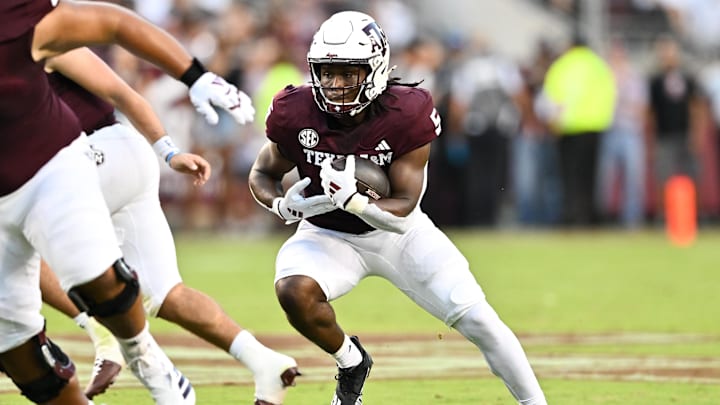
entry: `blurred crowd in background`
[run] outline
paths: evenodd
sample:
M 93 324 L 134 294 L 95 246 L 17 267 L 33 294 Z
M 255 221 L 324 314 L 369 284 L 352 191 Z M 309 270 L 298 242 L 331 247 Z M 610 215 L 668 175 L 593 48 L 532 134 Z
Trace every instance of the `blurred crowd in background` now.
M 209 126 L 192 110 L 185 86 L 118 48 L 97 49 L 119 74 L 151 102 L 179 147 L 205 156 L 214 166 L 212 181 L 197 189 L 184 177 L 164 167 L 160 198 L 173 228 L 235 232 L 268 232 L 283 225 L 254 202 L 245 180 L 257 152 L 264 141 L 264 116 L 273 95 L 288 84 L 300 85 L 309 81 L 306 53 L 313 34 L 323 20 L 336 11 L 354 9 L 373 15 L 389 37 L 394 75 L 409 81 L 423 80 L 421 86 L 429 90 L 443 119 L 443 132 L 433 146 L 423 207 L 440 227 L 520 227 L 607 226 L 637 229 L 662 224 L 663 185 L 671 175 L 682 174 L 695 179 L 700 224 L 714 224 L 720 216 L 720 172 L 717 155 L 720 109 L 720 0 L 509 0 L 501 2 L 464 2 L 476 10 L 484 3 L 502 3 L 519 14 L 546 15 L 563 25 L 565 35 L 538 35 L 523 41 L 528 50 L 522 58 L 505 51 L 502 39 L 479 24 L 473 29 L 434 24 L 431 14 L 437 12 L 437 2 L 409 0 L 115 0 L 168 30 L 209 68 L 251 95 L 257 112 L 254 124 L 241 127 L 225 115 L 217 126 Z M 463 0 L 447 0 L 448 5 L 458 3 L 462 11 Z M 501 22 L 513 29 L 513 20 Z

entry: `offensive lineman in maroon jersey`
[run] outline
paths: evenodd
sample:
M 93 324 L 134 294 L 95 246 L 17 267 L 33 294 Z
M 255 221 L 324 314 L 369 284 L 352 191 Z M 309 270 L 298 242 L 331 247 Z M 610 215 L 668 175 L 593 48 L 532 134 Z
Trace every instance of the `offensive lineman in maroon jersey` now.
M 139 289 L 136 277 L 123 260 L 101 192 L 92 151 L 75 115 L 50 88 L 41 61 L 81 45 L 95 43 L 116 43 L 160 67 L 189 86 L 191 102 L 212 123 L 218 120 L 213 105 L 227 110 L 240 122 L 251 120 L 253 111 L 247 97 L 213 73 L 208 72 L 171 36 L 128 10 L 103 2 L 76 2 L 69 0 L 3 0 L 0 4 L 0 366 L 27 398 L 36 403 L 72 405 L 88 403 L 77 381 L 72 361 L 45 336 L 38 283 L 40 255 L 46 260 L 57 274 L 62 287 L 72 295 L 76 304 L 95 317 L 118 337 L 124 356 L 138 379 L 148 388 L 156 403 L 170 405 L 195 404 L 194 391 L 186 389 L 181 376 L 150 334 L 138 294 Z M 161 149 L 170 155 L 179 152 L 166 138 Z
M 255 398 L 265 404 L 282 404 L 289 383 L 298 374 L 295 360 L 264 346 L 226 314 L 215 300 L 183 283 L 178 267 L 172 233 L 162 210 L 158 194 L 160 172 L 152 145 L 167 134 L 163 125 L 148 103 L 88 48 L 80 48 L 49 59 L 45 65 L 53 89 L 77 115 L 95 152 L 101 187 L 125 259 L 137 272 L 147 314 L 173 322 L 227 352 L 251 369 L 256 385 Z M 112 336 L 107 336 L 96 343 L 96 360 L 91 380 L 85 392 L 89 398 L 104 391 L 120 369 L 123 359 Z M 79 322 L 85 321 L 91 337 L 104 332 L 96 328 L 92 331 L 93 322 L 80 314 L 64 293 L 48 267 L 41 269 L 41 289 L 44 301 Z M 210 175 L 210 165 L 204 158 L 191 153 L 177 153 L 166 162 L 174 170 L 192 175 L 197 185 L 205 183 Z M 135 128 L 117 122 L 113 105 L 129 119 Z
M 362 13 L 348 11 L 335 14 L 321 25 L 307 54 L 313 86 L 287 87 L 274 98 L 266 119 L 268 143 L 263 147 L 250 173 L 250 187 L 256 200 L 288 223 L 299 222 L 296 232 L 281 248 L 276 259 L 275 285 L 277 297 L 291 324 L 304 336 L 333 356 L 338 366 L 337 386 L 330 405 L 357 405 L 362 403 L 362 390 L 373 363 L 356 336 L 347 336 L 338 324 L 332 307 L 329 302 L 349 292 L 365 277 L 373 275 L 387 279 L 421 307 L 461 333 L 481 350 L 493 372 L 500 377 L 518 402 L 524 405 L 546 404 L 543 392 L 516 336 L 499 318 L 470 271 L 468 262 L 452 243 L 421 210 L 419 204 L 426 186 L 426 169 L 432 140 L 441 133 L 440 118 L 427 91 L 390 80 L 389 49 L 385 35 L 372 18 Z M 366 158 L 381 166 L 388 175 L 392 190 L 390 198 L 373 201 L 358 193 L 354 176 L 354 160 Z M 282 195 L 279 186 L 285 174 L 296 167 L 301 178 Z M 339 171 L 331 167 L 332 158 L 348 155 L 345 170 Z

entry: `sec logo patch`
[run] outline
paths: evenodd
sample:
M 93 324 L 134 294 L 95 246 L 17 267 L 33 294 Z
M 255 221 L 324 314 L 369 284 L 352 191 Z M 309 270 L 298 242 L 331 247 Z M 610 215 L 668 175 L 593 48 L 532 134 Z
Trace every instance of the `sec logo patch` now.
M 300 131 L 298 135 L 298 139 L 301 145 L 307 148 L 312 148 L 316 146 L 319 142 L 319 135 L 314 129 L 308 128 Z

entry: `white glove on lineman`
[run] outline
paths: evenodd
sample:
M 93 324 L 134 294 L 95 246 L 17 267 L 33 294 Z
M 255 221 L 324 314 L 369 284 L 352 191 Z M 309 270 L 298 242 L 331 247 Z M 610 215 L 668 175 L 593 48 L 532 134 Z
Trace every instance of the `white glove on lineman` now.
M 278 197 L 273 200 L 271 211 L 284 220 L 286 224 L 291 224 L 304 218 L 308 218 L 335 210 L 336 208 L 330 198 L 326 195 L 318 195 L 305 198 L 302 193 L 303 191 L 311 182 L 310 178 L 305 177 L 294 184 L 288 189 L 284 197 Z
M 233 85 L 224 80 L 223 78 L 211 72 L 206 72 L 195 81 L 189 89 L 189 97 L 196 110 L 212 125 L 216 125 L 219 121 L 219 117 L 213 106 L 217 106 L 229 112 L 238 123 L 242 125 L 253 121 L 255 113 L 251 100 L 245 93 L 239 90 Z
M 349 155 L 346 159 L 345 169 L 341 172 L 331 167 L 332 159 L 326 159 L 322 162 L 320 174 L 321 180 L 321 184 L 326 195 L 331 199 L 337 208 L 345 209 L 351 198 L 358 193 L 357 188 L 357 181 L 355 178 L 355 156 Z

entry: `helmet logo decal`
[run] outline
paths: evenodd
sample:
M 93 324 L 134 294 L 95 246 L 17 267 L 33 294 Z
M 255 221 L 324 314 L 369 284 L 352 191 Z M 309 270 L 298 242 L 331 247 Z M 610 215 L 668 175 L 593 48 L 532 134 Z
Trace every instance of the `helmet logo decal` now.
M 303 147 L 309 148 L 313 148 L 318 145 L 319 141 L 319 134 L 314 129 L 310 128 L 306 128 L 301 130 L 298 134 L 298 140 Z
M 363 28 L 363 32 L 367 35 L 371 42 L 373 51 L 379 50 L 381 55 L 385 55 L 387 50 L 385 46 L 387 40 L 385 34 L 374 21 Z

